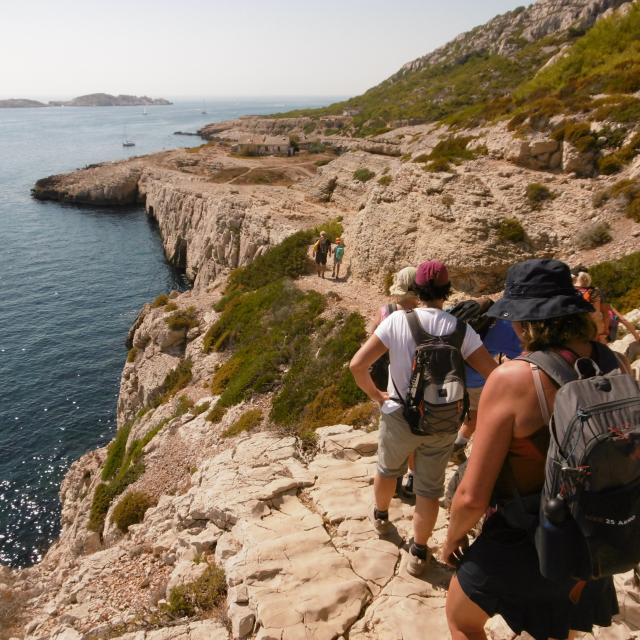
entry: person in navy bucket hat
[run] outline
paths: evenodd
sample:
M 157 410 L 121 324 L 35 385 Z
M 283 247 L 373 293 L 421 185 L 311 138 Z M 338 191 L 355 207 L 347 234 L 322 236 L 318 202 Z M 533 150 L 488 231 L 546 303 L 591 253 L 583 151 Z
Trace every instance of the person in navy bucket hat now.
M 487 312 L 488 316 L 513 321 L 539 321 L 581 313 L 591 313 L 595 309 L 574 288 L 569 267 L 561 261 L 550 259 L 532 259 L 513 265 L 507 272 L 504 294 Z

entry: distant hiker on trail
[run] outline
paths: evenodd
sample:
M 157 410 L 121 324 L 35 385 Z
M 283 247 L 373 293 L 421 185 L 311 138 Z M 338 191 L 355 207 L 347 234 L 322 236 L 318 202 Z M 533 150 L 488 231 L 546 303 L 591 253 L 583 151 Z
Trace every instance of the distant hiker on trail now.
M 443 494 L 445 470 L 465 408 L 465 399 L 463 359 L 486 377 L 497 366 L 475 331 L 442 310 L 443 304 L 450 294 L 451 288 L 446 265 L 431 259 L 419 265 L 416 275 L 416 291 L 422 304 L 416 309 L 391 314 L 384 320 L 351 360 L 350 367 L 357 384 L 381 409 L 377 471 L 374 481 L 374 505 L 370 515 L 375 532 L 383 536 L 391 531 L 388 509 L 396 487 L 396 478 L 404 476 L 409 455 L 415 451 L 415 481 L 416 506 L 413 521 L 414 537 L 409 554 L 407 569 L 411 575 L 420 575 L 426 567 L 429 554 L 427 545 L 437 518 L 440 498 Z M 390 358 L 390 382 L 388 392 L 378 390 L 370 376 L 369 367 L 388 350 Z
M 416 269 L 412 267 L 405 267 L 394 275 L 392 284 L 389 289 L 389 294 L 394 302 L 380 306 L 376 314 L 373 325 L 374 329 L 392 313 L 398 310 L 408 310 L 413 309 L 419 305 L 420 301 L 415 292 L 415 283 Z M 389 384 L 389 355 L 386 351 L 370 368 L 370 374 L 377 388 L 382 391 L 387 391 Z M 408 471 L 407 482 L 403 485 L 403 477 L 397 478 L 396 495 L 403 497 L 413 497 L 414 471 L 414 458 L 413 453 L 408 456 Z
M 448 311 L 453 315 L 466 321 L 476 330 L 481 337 L 483 343 L 492 357 L 497 358 L 500 364 L 504 358 L 512 359 L 520 355 L 522 349 L 519 339 L 515 333 L 510 322 L 500 319 L 493 319 L 487 314 L 493 304 L 492 300 L 487 298 L 476 301 L 470 300 L 458 304 Z M 465 449 L 475 429 L 478 407 L 481 393 L 486 381 L 484 377 L 469 366 L 465 366 L 466 382 L 469 398 L 469 408 L 466 418 L 457 435 L 452 452 L 451 461 L 456 464 L 462 464 L 466 459 Z M 458 311 L 463 308 L 467 309 L 466 317 Z
M 319 239 L 316 242 L 313 247 L 313 254 L 315 259 L 318 276 L 324 278 L 324 274 L 326 269 L 327 256 L 332 254 L 331 243 L 325 231 L 321 231 Z
M 609 626 L 613 615 L 619 612 L 612 578 L 580 580 L 571 577 L 543 578 L 541 566 L 556 571 L 582 551 L 584 542 L 566 536 L 574 530 L 572 516 L 567 513 L 565 499 L 572 499 L 571 513 L 580 500 L 571 495 L 572 488 L 585 480 L 568 474 L 579 471 L 573 458 L 562 467 L 557 458 L 547 461 L 547 452 L 559 451 L 550 437 L 549 418 L 556 404 L 566 410 L 567 420 L 559 420 L 560 414 L 554 412 L 554 429 L 563 428 L 562 437 L 567 437 L 566 425 L 581 425 L 567 403 L 576 400 L 579 387 L 572 386 L 567 395 L 558 390 L 560 374 L 571 380 L 578 379 L 573 366 L 579 357 L 595 371 L 589 357 L 605 372 L 627 368 L 606 346 L 594 342 L 595 330 L 590 317 L 594 307 L 575 292 L 567 265 L 555 260 L 530 260 L 512 266 L 508 271 L 504 296 L 488 312 L 490 316 L 511 321 L 527 355 L 505 363 L 490 374 L 481 395 L 473 451 L 464 476 L 453 499 L 450 522 L 442 555 L 444 561 L 458 569 L 449 586 L 446 609 L 452 639 L 487 639 L 483 628 L 489 617 L 500 614 L 517 636 L 525 631 L 537 639 L 568 638 L 571 630 L 591 632 L 592 625 Z M 554 518 L 551 528 L 537 528 L 542 487 L 552 487 L 555 492 L 544 504 L 544 518 Z M 559 532 L 570 545 L 543 559 L 536 548 L 541 540 L 549 551 Z M 467 533 L 487 514 L 479 537 L 467 548 Z M 633 455 L 620 433 L 621 455 Z M 588 380 L 568 383 L 595 390 L 595 386 Z M 544 469 L 552 469 L 555 477 L 563 482 L 559 489 Z M 598 513 L 615 518 L 603 502 Z M 572 450 L 586 439 L 577 434 Z M 589 430 L 600 428 L 588 417 Z M 622 525 L 611 535 L 625 535 Z M 577 576 L 573 564 L 565 575 Z M 606 465 L 609 476 L 616 473 Z M 591 527 L 596 532 L 607 528 Z
M 596 327 L 597 331 L 597 340 L 603 343 L 607 343 L 608 330 L 607 332 L 608 314 L 605 321 L 605 313 L 603 309 L 603 302 L 601 292 L 596 288 L 592 286 L 592 280 L 590 274 L 585 271 L 579 271 L 574 278 L 574 283 L 577 290 L 587 302 L 593 306 L 594 310 L 590 316 Z
M 344 254 L 345 249 L 344 242 L 341 238 L 336 238 L 336 246 L 333 252 L 334 260 L 333 264 L 332 277 L 338 280 L 340 273 L 340 269 Z

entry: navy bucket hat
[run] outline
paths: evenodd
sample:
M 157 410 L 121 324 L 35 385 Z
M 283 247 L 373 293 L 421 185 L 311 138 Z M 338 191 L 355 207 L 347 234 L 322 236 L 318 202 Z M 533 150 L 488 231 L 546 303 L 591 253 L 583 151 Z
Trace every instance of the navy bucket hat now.
M 594 307 L 581 296 L 574 288 L 569 267 L 561 261 L 549 259 L 533 259 L 515 264 L 508 269 L 503 297 L 488 310 L 487 315 L 510 321 L 538 321 L 594 311 Z

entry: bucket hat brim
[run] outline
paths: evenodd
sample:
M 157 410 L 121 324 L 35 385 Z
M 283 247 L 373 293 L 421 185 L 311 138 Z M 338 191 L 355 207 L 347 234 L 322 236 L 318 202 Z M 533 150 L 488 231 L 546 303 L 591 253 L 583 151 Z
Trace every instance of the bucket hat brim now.
M 559 295 L 549 298 L 509 298 L 505 297 L 497 301 L 487 312 L 487 316 L 512 321 L 539 321 L 582 313 L 591 313 L 595 311 L 594 307 L 580 295 L 576 293 L 576 295 Z

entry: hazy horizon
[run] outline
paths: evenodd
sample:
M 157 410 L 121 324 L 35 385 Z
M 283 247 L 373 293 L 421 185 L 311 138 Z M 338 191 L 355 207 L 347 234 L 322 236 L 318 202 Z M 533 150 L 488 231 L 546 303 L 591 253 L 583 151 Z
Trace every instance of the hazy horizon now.
M 402 65 L 446 43 L 455 36 L 531 0 L 486 0 L 483 4 L 466 0 L 451 0 L 445 4 L 431 0 L 399 0 L 392 6 L 382 0 L 352 0 L 348 2 L 310 0 L 302 6 L 292 0 L 246 0 L 241 6 L 228 0 L 185 0 L 179 5 L 169 0 L 139 0 L 135 5 L 116 0 L 108 4 L 100 0 L 86 0 L 82 5 L 68 0 L 27 0 L 4 7 L 0 55 L 14 64 L 3 66 L 1 97 L 46 100 L 67 99 L 90 93 L 130 94 L 179 99 L 344 97 L 358 95 L 396 72 Z

